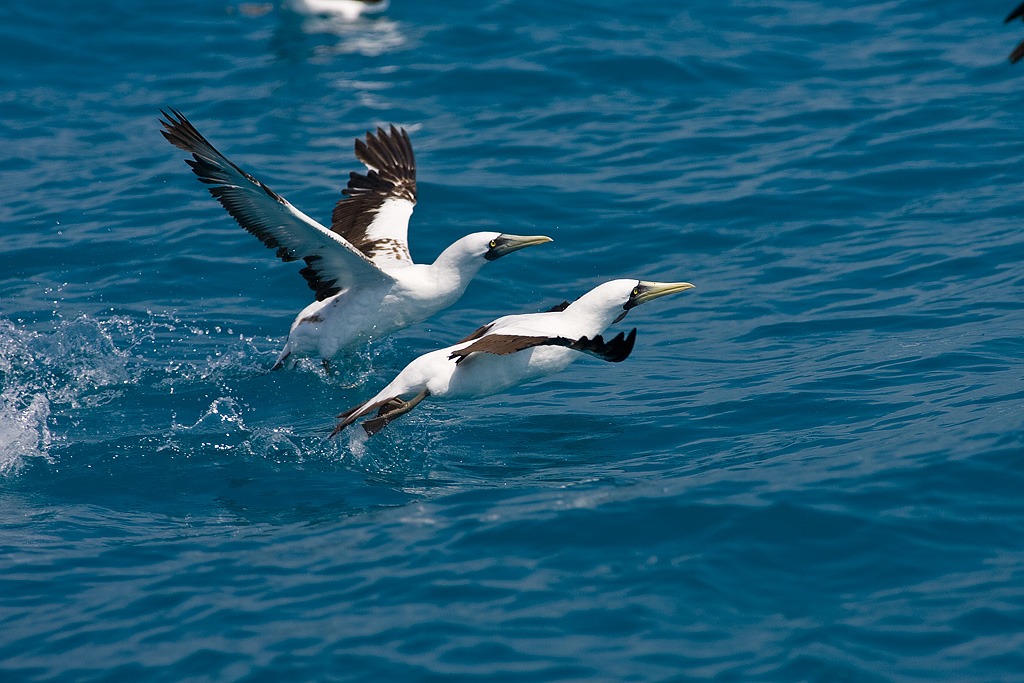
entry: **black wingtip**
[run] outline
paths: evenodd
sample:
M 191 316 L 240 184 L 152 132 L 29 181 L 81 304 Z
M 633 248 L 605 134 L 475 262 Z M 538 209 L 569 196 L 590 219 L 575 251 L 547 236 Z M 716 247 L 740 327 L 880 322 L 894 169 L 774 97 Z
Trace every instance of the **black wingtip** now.
M 1004 21 L 1004 23 L 1008 23 L 1019 17 L 1024 17 L 1024 2 L 1010 13 Z
M 389 132 L 379 125 L 375 131 L 366 131 L 365 139 L 355 138 L 354 146 L 356 158 L 369 167 L 376 168 L 379 175 L 392 182 L 415 183 L 415 158 L 409 137 L 404 128 L 398 128 L 393 124 L 389 124 Z
M 162 108 L 159 110 L 163 118 L 158 120 L 168 131 L 172 131 L 176 128 L 185 126 L 192 127 L 187 118 L 177 109 L 168 106 L 166 110 Z M 168 132 L 164 132 L 165 138 Z
M 1011 64 L 1015 64 L 1021 60 L 1024 56 L 1024 42 L 1023 42 L 1017 46 L 1009 56 L 1008 58 Z
M 630 333 L 626 339 L 626 347 L 625 354 L 621 360 L 625 360 L 631 353 L 634 347 L 637 333 L 637 328 L 633 328 Z
M 570 348 L 589 354 L 609 362 L 621 362 L 628 358 L 634 347 L 637 330 L 635 327 L 627 336 L 621 332 L 606 343 L 601 335 L 597 335 L 592 339 L 584 336 L 571 344 Z
M 166 111 L 162 109 L 160 111 L 166 120 L 159 120 L 165 130 L 161 130 L 162 135 L 174 146 L 193 155 L 197 161 L 202 161 L 201 153 L 211 154 L 221 156 L 217 151 L 198 131 L 180 111 L 172 107 L 168 107 Z
M 628 358 L 634 348 L 637 331 L 634 327 L 627 336 L 620 332 L 609 344 L 610 350 L 612 352 L 611 357 L 607 357 L 608 362 L 621 362 Z

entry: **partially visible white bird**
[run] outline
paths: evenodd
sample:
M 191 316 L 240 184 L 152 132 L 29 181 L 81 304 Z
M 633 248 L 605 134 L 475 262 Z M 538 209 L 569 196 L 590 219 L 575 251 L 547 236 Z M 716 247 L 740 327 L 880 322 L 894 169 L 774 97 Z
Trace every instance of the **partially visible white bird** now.
M 218 152 L 181 113 L 171 108 L 161 132 L 170 143 L 194 156 L 186 161 L 235 220 L 285 261 L 304 260 L 307 266 L 300 271 L 318 299 L 301 311 L 293 323 L 287 341 L 273 369 L 303 357 L 322 357 L 324 365 L 342 349 L 381 337 L 424 320 L 457 301 L 483 264 L 525 247 L 552 241 L 547 236 L 523 236 L 481 231 L 459 239 L 443 251 L 432 264 L 413 264 L 407 244 L 408 222 L 416 202 L 415 161 L 408 133 L 391 126 L 390 135 L 381 129 L 355 141 L 355 156 L 369 168 L 366 175 L 351 173 L 345 195 L 334 208 L 330 230 L 316 222 Z
M 389 0 L 288 0 L 288 5 L 295 11 L 303 14 L 316 15 L 339 16 L 348 21 L 353 21 L 357 19 L 364 13 L 375 13 L 385 11 L 389 5 Z
M 341 420 L 330 436 L 377 409 L 379 414 L 362 425 L 368 435 L 374 434 L 395 418 L 411 410 L 425 398 L 450 399 L 486 396 L 559 371 L 585 353 L 612 362 L 621 362 L 631 353 L 635 340 L 635 327 L 626 337 L 622 332 L 606 343 L 600 335 L 608 326 L 622 319 L 631 308 L 659 297 L 693 288 L 689 283 L 662 283 L 620 279 L 601 284 L 570 304 L 566 302 L 546 312 L 502 317 L 484 326 L 454 345 L 422 355 L 407 365 L 392 382 L 372 398 L 338 416 Z

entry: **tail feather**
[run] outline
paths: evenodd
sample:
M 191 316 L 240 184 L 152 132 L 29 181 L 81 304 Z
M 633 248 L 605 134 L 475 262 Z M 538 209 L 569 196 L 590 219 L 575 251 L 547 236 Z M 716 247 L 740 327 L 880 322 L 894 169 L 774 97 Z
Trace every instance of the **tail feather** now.
M 290 344 L 286 343 L 284 347 L 281 351 L 275 363 L 270 370 L 275 371 L 281 369 L 292 355 Z M 290 367 L 295 363 L 293 362 L 288 365 Z
M 369 413 L 400 397 L 395 395 L 376 400 L 372 399 L 338 415 L 337 418 L 341 420 L 331 433 L 328 438 L 332 437 L 360 418 Z

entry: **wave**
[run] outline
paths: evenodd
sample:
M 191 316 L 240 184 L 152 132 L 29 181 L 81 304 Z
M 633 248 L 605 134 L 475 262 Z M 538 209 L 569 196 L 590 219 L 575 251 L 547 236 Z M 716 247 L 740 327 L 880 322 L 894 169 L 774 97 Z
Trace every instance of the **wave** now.
M 266 380 L 278 340 L 247 337 L 222 327 L 205 328 L 167 314 L 151 314 L 146 320 L 121 315 L 102 318 L 83 315 L 70 320 L 58 319 L 49 332 L 0 319 L 0 475 L 16 474 L 34 459 L 54 464 L 62 453 L 78 452 L 83 445 L 104 444 L 107 452 L 122 450 L 128 442 L 135 451 L 141 445 L 189 457 L 204 449 L 215 452 L 240 446 L 253 455 L 293 458 L 324 450 L 289 427 L 278 424 L 254 428 L 246 424 L 245 415 L 254 409 L 239 396 L 241 383 L 260 383 L 260 397 L 273 390 Z M 364 355 L 352 376 L 326 377 L 312 362 L 271 382 L 295 383 L 325 391 L 341 386 L 361 387 L 373 356 Z M 321 415 L 326 429 L 330 412 Z
M 20 471 L 27 458 L 38 457 L 51 461 L 50 450 L 54 440 L 49 424 L 54 408 L 99 407 L 119 396 L 120 387 L 133 381 L 129 365 L 131 354 L 116 348 L 111 330 L 126 325 L 126 318 L 113 319 L 103 326 L 85 316 L 69 321 L 61 321 L 52 333 L 42 333 L 21 328 L 8 321 L 0 321 L 0 378 L 2 382 L 2 401 L 0 405 L 0 475 Z

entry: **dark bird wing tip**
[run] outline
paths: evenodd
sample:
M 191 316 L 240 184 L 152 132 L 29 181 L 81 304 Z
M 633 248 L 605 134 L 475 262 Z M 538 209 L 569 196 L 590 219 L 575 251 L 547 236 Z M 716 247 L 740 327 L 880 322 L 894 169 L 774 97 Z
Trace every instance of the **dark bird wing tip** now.
M 635 327 L 627 336 L 622 331 L 606 343 L 600 334 L 591 339 L 584 336 L 572 343 L 570 348 L 596 357 L 609 362 L 622 362 L 630 355 L 634 347 L 637 329 Z
M 1024 41 L 1015 48 L 1008 58 L 1011 64 L 1015 64 L 1021 60 L 1024 56 Z
M 334 238 L 329 239 L 333 251 L 325 259 L 321 254 L 326 240 L 321 236 L 326 229 L 294 209 L 287 201 L 268 186 L 244 171 L 222 154 L 175 108 L 169 106 L 163 113 L 167 119 L 161 132 L 170 144 L 192 155 L 184 160 L 192 171 L 242 228 L 259 239 L 267 248 L 274 249 L 280 259 L 287 262 L 304 259 L 307 265 L 300 272 L 320 301 L 336 293 L 359 273 L 368 277 L 379 277 L 380 270 L 354 249 L 343 245 L 335 249 Z

